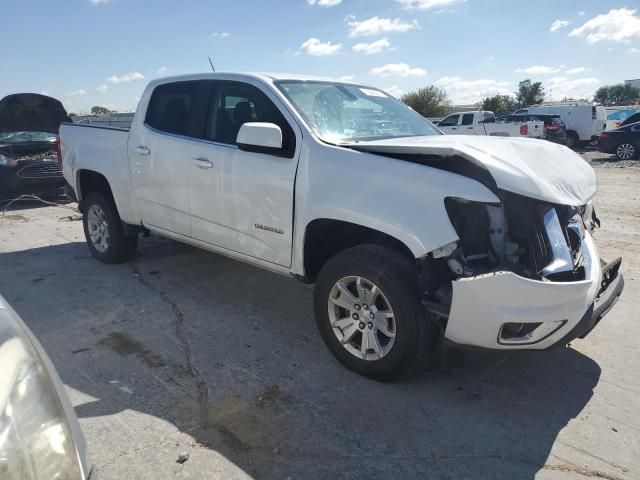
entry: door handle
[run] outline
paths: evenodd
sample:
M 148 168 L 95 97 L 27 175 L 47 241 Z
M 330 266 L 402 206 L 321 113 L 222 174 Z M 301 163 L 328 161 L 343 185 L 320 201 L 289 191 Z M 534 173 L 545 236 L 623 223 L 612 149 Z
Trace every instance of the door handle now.
M 146 146 L 142 145 L 138 145 L 134 149 L 136 153 L 143 156 L 150 155 L 150 149 Z
M 192 159 L 192 163 L 199 168 L 204 169 L 209 169 L 214 167 L 213 163 L 209 160 L 205 158 L 199 157 L 198 158 L 194 158 Z

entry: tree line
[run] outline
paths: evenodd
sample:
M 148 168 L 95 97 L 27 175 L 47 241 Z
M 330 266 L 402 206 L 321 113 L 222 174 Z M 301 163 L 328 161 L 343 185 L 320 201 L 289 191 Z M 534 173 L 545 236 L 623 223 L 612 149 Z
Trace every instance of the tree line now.
M 519 82 L 518 91 L 514 92 L 514 96 L 499 94 L 482 99 L 477 105 L 478 109 L 495 112 L 496 116 L 506 115 L 519 108 L 541 104 L 546 96 L 542 82 L 532 82 L 529 78 Z M 409 92 L 401 97 L 401 101 L 425 117 L 436 118 L 445 116 L 452 112 L 453 105 L 448 96 L 446 90 L 432 85 Z M 640 89 L 627 84 L 618 84 L 599 88 L 594 95 L 593 101 L 604 106 L 622 106 L 636 104 L 640 104 Z

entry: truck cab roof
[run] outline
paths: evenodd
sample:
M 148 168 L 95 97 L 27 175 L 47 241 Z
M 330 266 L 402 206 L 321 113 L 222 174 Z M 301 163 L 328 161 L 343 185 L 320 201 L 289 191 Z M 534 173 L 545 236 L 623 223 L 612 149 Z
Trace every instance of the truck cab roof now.
M 164 77 L 159 78 L 151 81 L 149 85 L 161 84 L 182 81 L 205 80 L 231 80 L 250 79 L 259 80 L 268 83 L 284 80 L 317 82 L 320 81 L 340 83 L 355 85 L 363 85 L 357 82 L 346 81 L 324 76 L 317 76 L 283 73 L 259 72 L 205 72 L 203 73 L 188 74 Z

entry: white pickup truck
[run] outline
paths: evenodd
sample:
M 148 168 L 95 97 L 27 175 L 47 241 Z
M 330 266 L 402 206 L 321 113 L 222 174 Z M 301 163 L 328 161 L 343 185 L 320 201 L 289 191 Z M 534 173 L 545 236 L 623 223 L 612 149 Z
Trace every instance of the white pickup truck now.
M 468 112 L 456 112 L 449 115 L 438 123 L 438 127 L 447 135 L 473 135 L 492 136 L 515 137 L 544 138 L 544 122 L 540 121 L 512 122 L 502 122 L 496 123 L 496 118 L 493 112 L 487 111 L 470 111 Z
M 132 258 L 140 232 L 151 232 L 315 284 L 314 309 L 319 330 L 329 349 L 346 367 L 378 381 L 398 378 L 427 359 L 439 340 L 492 349 L 544 349 L 567 342 L 590 331 L 619 297 L 623 286 L 619 260 L 606 265 L 600 259 L 590 232 L 598 223 L 590 203 L 596 192 L 595 172 L 581 157 L 563 146 L 530 139 L 442 135 L 432 124 L 383 91 L 360 85 L 291 76 L 213 73 L 161 79 L 150 82 L 141 99 L 130 130 L 63 124 L 60 131 L 62 168 L 83 212 L 86 239 L 93 257 L 110 264 Z

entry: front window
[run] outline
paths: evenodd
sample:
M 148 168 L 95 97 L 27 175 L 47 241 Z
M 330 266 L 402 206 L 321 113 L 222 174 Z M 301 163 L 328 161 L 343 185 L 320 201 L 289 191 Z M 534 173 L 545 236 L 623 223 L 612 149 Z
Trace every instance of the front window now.
M 440 122 L 439 125 L 440 127 L 457 126 L 459 121 L 460 115 L 458 114 L 453 114 L 455 115 L 451 115 Z
M 0 132 L 0 143 L 9 144 L 15 144 L 35 142 L 55 142 L 56 138 L 55 134 L 47 132 L 18 131 L 20 132 Z
M 317 136 L 330 143 L 344 143 L 416 136 L 439 135 L 439 131 L 427 120 L 396 99 L 379 90 L 351 85 L 329 82 L 280 81 L 275 84 L 284 93 Z

